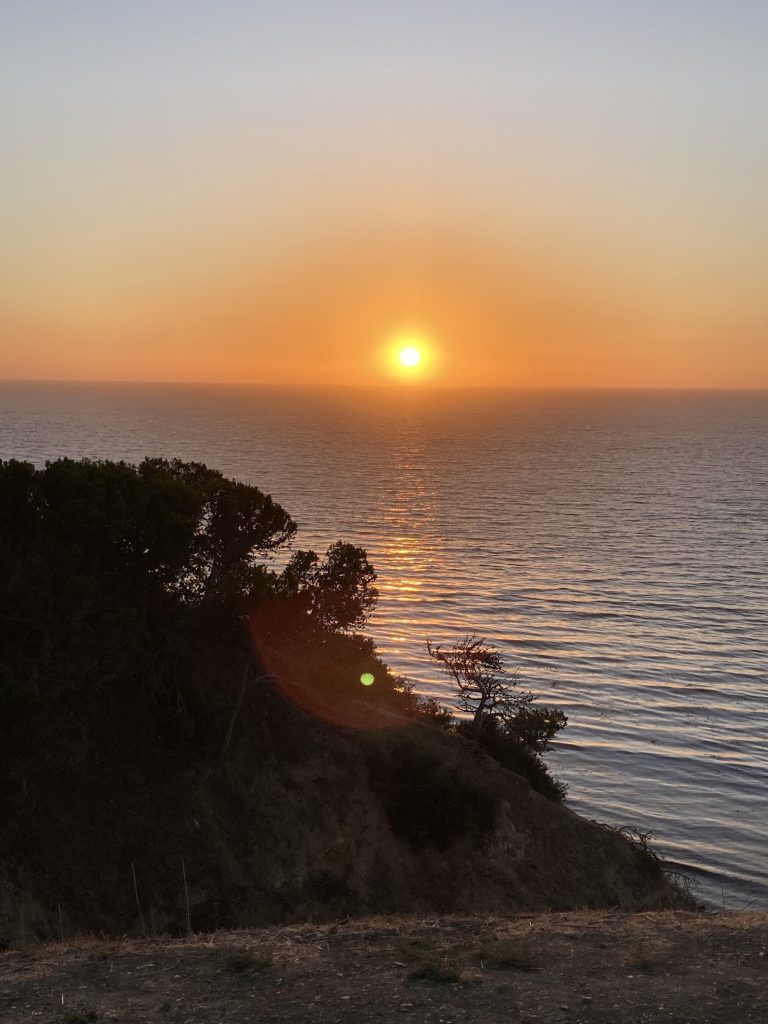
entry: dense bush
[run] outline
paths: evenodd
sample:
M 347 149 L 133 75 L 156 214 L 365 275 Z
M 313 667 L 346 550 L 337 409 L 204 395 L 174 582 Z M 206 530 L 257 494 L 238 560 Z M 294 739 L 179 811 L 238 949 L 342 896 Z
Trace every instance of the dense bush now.
M 514 721 L 506 722 L 489 716 L 489 720 L 485 722 L 478 741 L 472 722 L 461 721 L 456 727 L 458 733 L 478 742 L 482 749 L 505 768 L 527 779 L 533 789 L 549 799 L 559 803 L 566 795 L 566 786 L 553 777 L 539 753 L 525 742 L 514 730 Z
M 506 731 L 510 737 L 520 741 L 523 745 L 532 751 L 541 754 L 547 749 L 550 740 L 567 725 L 567 717 L 561 709 L 539 706 L 530 704 L 519 709 L 515 715 L 504 723 Z
M 492 828 L 496 818 L 498 798 L 481 784 L 471 782 L 465 774 L 448 766 L 443 759 L 408 742 L 371 755 L 370 764 L 370 777 L 372 788 L 379 795 L 394 832 L 415 847 L 433 846 L 442 851 L 466 836 L 481 836 Z

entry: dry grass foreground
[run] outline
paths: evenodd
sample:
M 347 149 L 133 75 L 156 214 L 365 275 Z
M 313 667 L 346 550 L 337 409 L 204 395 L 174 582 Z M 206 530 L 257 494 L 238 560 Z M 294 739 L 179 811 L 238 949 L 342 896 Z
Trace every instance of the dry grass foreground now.
M 680 912 L 626 914 L 615 912 L 579 912 L 556 914 L 432 918 L 394 917 L 349 920 L 335 925 L 309 925 L 197 935 L 178 940 L 114 941 L 92 939 L 0 953 L 0 1020 L 78 1024 L 92 1021 L 212 1024 L 220 1022 L 336 1022 L 340 1024 L 419 1021 L 434 1024 L 495 1024 L 505 1022 L 561 1024 L 670 1024 L 768 1022 L 768 915 L 751 913 L 700 914 Z

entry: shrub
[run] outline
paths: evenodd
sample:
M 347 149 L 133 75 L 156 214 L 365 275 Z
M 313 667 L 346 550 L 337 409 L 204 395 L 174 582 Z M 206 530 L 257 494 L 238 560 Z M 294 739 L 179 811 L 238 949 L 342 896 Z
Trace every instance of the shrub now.
M 538 793 L 555 802 L 561 802 L 566 794 L 566 786 L 552 776 L 540 755 L 530 748 L 514 735 L 507 725 L 494 718 L 484 724 L 478 740 L 482 749 L 506 769 L 524 777 Z M 461 722 L 457 727 L 457 732 L 468 737 L 477 738 L 471 723 Z
M 450 731 L 455 727 L 456 721 L 455 716 L 447 709 L 434 697 L 416 695 L 415 700 L 415 712 L 429 724 L 434 725 L 443 730 Z
M 478 783 L 474 783 L 430 753 L 419 749 L 411 742 L 396 744 L 388 753 L 378 752 L 372 756 L 369 766 L 372 787 L 381 799 L 394 832 L 415 847 L 433 846 L 443 851 L 456 841 L 470 834 L 483 835 L 493 827 L 496 817 L 498 798 Z
M 534 752 L 541 754 L 546 750 L 550 740 L 567 725 L 567 717 L 561 709 L 529 705 L 520 709 L 506 724 L 506 731 L 512 736 Z

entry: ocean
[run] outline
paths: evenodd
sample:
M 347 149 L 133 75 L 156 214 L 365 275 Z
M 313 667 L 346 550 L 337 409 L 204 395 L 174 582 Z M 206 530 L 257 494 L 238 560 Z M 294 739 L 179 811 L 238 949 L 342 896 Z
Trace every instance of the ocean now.
M 227 386 L 5 383 L 0 384 L 0 455 L 42 463 L 62 456 L 138 460 L 149 454 L 201 461 L 270 492 L 300 523 L 296 546 L 322 550 L 339 538 L 364 546 L 379 574 L 380 601 L 369 628 L 390 666 L 450 706 L 451 688 L 425 654 L 426 639 L 448 642 L 473 631 L 500 645 L 524 687 L 568 713 L 569 724 L 548 756 L 574 810 L 595 820 L 652 833 L 657 850 L 694 883 L 694 895 L 712 907 L 768 910 L 768 392 L 560 391 L 442 391 L 410 387 L 376 390 L 292 390 Z

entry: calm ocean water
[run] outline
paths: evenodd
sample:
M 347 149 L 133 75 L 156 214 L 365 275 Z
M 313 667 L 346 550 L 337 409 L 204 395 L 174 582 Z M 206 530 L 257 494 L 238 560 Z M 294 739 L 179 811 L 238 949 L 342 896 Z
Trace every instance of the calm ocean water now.
M 389 663 L 425 691 L 447 698 L 449 691 L 424 654 L 426 637 L 448 641 L 474 630 L 501 644 L 528 688 L 567 711 L 571 722 L 549 759 L 569 788 L 569 805 L 589 818 L 654 832 L 659 850 L 698 882 L 697 896 L 716 906 L 768 908 L 768 393 L 570 392 L 287 391 L 251 388 L 126 385 L 57 385 L 0 383 L 0 455 L 42 462 L 61 456 L 138 460 L 149 454 L 204 461 L 273 494 L 300 523 L 299 545 L 323 549 L 339 537 L 365 546 L 380 574 L 381 600 L 370 627 Z

